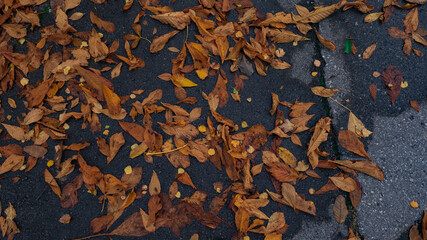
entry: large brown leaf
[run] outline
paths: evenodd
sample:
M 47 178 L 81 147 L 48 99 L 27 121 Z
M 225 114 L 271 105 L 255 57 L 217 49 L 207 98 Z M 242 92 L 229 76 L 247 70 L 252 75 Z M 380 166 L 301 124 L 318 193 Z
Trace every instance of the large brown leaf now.
M 353 169 L 364 173 L 380 180 L 384 180 L 384 174 L 382 170 L 376 165 L 372 162 L 368 161 L 356 160 L 337 160 L 331 162 Z
M 163 49 L 165 45 L 169 40 L 170 39 L 178 33 L 180 32 L 177 30 L 173 30 L 175 31 L 170 32 L 158 37 L 153 40 L 150 46 L 150 52 L 153 53 L 159 52 L 159 51 Z
M 177 12 L 172 12 L 155 15 L 150 15 L 150 17 L 159 21 L 165 24 L 168 24 L 177 29 L 181 30 L 185 28 L 190 22 L 190 18 L 187 13 L 185 13 L 181 11 Z
M 363 143 L 360 141 L 355 133 L 349 130 L 341 130 L 339 133 L 338 138 L 339 142 L 341 145 L 343 147 L 349 151 L 350 151 L 368 159 L 371 160 L 367 152 L 365 151 Z
M 315 128 L 314 132 L 308 146 L 307 155 L 309 158 L 310 163 L 313 169 L 317 168 L 318 161 L 318 157 L 315 151 L 320 145 L 323 142 L 327 140 L 328 134 L 330 130 L 331 119 L 327 117 L 319 120 L 316 125 Z
M 347 218 L 348 212 L 345 199 L 342 195 L 338 195 L 336 199 L 333 207 L 333 211 L 335 220 L 339 223 L 344 223 L 346 218 Z
M 403 77 L 399 69 L 392 65 L 389 65 L 386 70 L 385 70 L 381 73 L 381 77 L 386 86 L 387 90 L 386 90 L 388 95 L 389 95 L 391 103 L 393 104 L 399 94 L 401 89 L 401 85 L 403 81 Z
M 50 173 L 48 169 L 45 169 L 44 173 L 43 174 L 45 182 L 49 185 L 55 194 L 60 198 L 61 198 L 61 190 L 58 184 L 51 173 Z

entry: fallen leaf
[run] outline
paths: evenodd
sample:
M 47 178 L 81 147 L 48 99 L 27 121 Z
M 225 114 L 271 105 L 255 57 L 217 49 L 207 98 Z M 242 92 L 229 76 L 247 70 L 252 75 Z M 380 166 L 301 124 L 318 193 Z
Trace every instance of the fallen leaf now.
M 71 219 L 71 216 L 68 214 L 64 214 L 59 220 L 59 222 L 65 224 L 69 224 Z
M 363 53 L 362 59 L 363 58 L 365 60 L 370 58 L 375 50 L 377 45 L 377 43 L 373 44 L 366 48 L 364 52 Z
M 338 195 L 336 199 L 333 207 L 333 211 L 335 220 L 339 223 L 344 223 L 347 217 L 348 213 L 346 202 L 345 198 L 341 195 Z
M 349 192 L 354 191 L 356 188 L 356 184 L 354 180 L 352 178 L 348 177 L 347 178 L 341 177 L 329 177 L 330 180 L 340 189 L 344 191 Z
M 23 156 L 13 154 L 6 158 L 6 159 L 0 167 L 0 174 L 3 174 L 10 171 L 15 171 L 19 170 L 24 163 L 24 161 L 25 157 Z
M 109 144 L 109 154 L 107 157 L 107 164 L 109 164 L 113 159 L 116 155 L 121 147 L 125 144 L 125 140 L 122 132 L 118 133 L 117 133 L 111 136 Z
M 330 50 L 335 51 L 336 51 L 336 47 L 335 43 L 326 39 L 322 36 L 320 34 L 316 29 L 314 29 L 317 37 L 320 43 Z
M 364 124 L 351 112 L 350 111 L 347 129 L 353 132 L 359 137 L 367 137 L 371 135 L 372 133 L 372 132 L 365 128 Z
M 339 91 L 339 89 L 330 89 L 320 86 L 316 86 L 318 87 L 312 87 L 311 90 L 315 95 L 323 97 L 330 97 L 334 96 L 335 93 Z
M 380 180 L 384 180 L 384 174 L 382 170 L 376 165 L 370 161 L 354 160 L 338 160 L 334 161 L 330 161 L 332 162 L 361 172 L 371 176 Z
M 330 130 L 331 119 L 327 117 L 319 120 L 316 124 L 314 132 L 308 145 L 307 155 L 309 158 L 310 163 L 313 169 L 317 168 L 318 162 L 318 157 L 315 151 L 320 145 L 322 142 L 326 141 Z
M 374 101 L 375 101 L 377 93 L 377 86 L 373 83 L 372 82 L 369 88 L 369 91 L 371 96 Z
M 169 40 L 170 39 L 178 33 L 179 33 L 178 29 L 158 37 L 153 40 L 150 46 L 150 52 L 153 53 L 159 52 L 159 51 L 163 49 L 165 45 Z
M 418 112 L 420 112 L 420 107 L 417 101 L 412 101 L 411 99 L 410 103 L 411 107 Z
M 402 75 L 399 69 L 392 65 L 389 65 L 386 70 L 382 71 L 381 77 L 386 86 L 387 90 L 386 90 L 388 95 L 389 95 L 392 105 L 395 101 L 400 92 L 403 79 Z
M 350 151 L 368 159 L 371 160 L 367 152 L 365 151 L 363 143 L 360 141 L 355 133 L 349 130 L 342 130 L 340 131 L 339 132 L 338 138 L 340 145 L 349 151 Z
M 24 141 L 25 139 L 25 133 L 23 129 L 19 127 L 3 123 L 2 122 L 3 127 L 5 127 L 9 135 L 13 138 L 18 141 Z
M 150 181 L 149 188 L 149 192 L 151 196 L 158 195 L 161 191 L 161 187 L 160 182 L 155 171 L 153 169 L 153 173 Z
M 58 184 L 51 173 L 50 173 L 48 169 L 45 169 L 43 174 L 45 182 L 49 185 L 55 194 L 60 198 L 61 198 L 61 190 Z

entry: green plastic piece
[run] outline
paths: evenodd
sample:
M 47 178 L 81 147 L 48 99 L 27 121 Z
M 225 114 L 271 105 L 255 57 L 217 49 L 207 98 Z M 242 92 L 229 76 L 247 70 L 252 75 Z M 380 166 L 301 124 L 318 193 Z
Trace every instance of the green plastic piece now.
M 352 42 L 350 38 L 347 38 L 345 42 L 345 47 L 344 51 L 348 54 L 352 53 L 351 52 L 352 44 Z

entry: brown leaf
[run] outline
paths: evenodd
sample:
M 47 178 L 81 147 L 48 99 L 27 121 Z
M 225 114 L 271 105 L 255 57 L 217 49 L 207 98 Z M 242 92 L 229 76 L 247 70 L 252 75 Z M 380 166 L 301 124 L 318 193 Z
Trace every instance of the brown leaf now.
M 153 53 L 159 52 L 159 51 L 163 49 L 165 45 L 169 40 L 170 39 L 178 33 L 179 33 L 178 29 L 158 37 L 153 40 L 150 46 L 150 52 Z
M 10 23 L 12 24 L 2 24 L 1 27 L 12 37 L 18 39 L 25 37 L 27 34 L 27 30 L 23 25 L 19 24 L 14 24 Z
M 316 103 L 308 102 L 297 102 L 291 106 L 291 110 L 292 110 L 290 114 L 289 115 L 290 117 L 295 118 L 299 117 L 304 115 L 309 108 L 315 104 Z
M 272 99 L 272 107 L 270 111 L 270 114 L 273 115 L 276 111 L 280 101 L 278 95 L 274 93 L 271 93 Z
M 371 96 L 374 101 L 375 101 L 377 93 L 377 86 L 373 83 L 372 82 L 369 88 L 369 91 Z
M 372 132 L 365 128 L 364 124 L 351 112 L 350 111 L 349 118 L 347 128 L 351 131 L 355 133 L 358 137 L 367 137 L 371 135 L 372 133 Z
M 331 162 L 350 168 L 361 172 L 371 176 L 378 179 L 382 181 L 384 178 L 384 174 L 382 170 L 378 166 L 373 163 L 369 161 L 355 160 L 337 160 L 335 161 L 331 161 Z
M 319 32 L 315 29 L 315 32 L 318 39 L 320 43 L 330 50 L 335 51 L 336 51 L 336 46 L 334 42 L 328 40 L 322 36 L 321 36 Z
M 236 213 L 235 216 L 235 220 L 236 228 L 241 232 L 245 233 L 248 231 L 249 223 L 249 215 L 245 208 L 239 208 Z
M 107 164 L 109 164 L 113 159 L 116 155 L 121 147 L 125 144 L 125 140 L 122 132 L 118 133 L 117 133 L 111 136 L 109 144 L 109 154 L 107 157 Z
M 305 37 L 294 33 L 290 31 L 285 30 L 273 29 L 267 29 L 267 35 L 273 42 L 278 43 L 285 43 L 296 42 L 305 40 L 309 40 L 309 39 Z
M 190 23 L 190 17 L 185 13 L 181 11 L 177 12 L 171 12 L 155 15 L 150 15 L 150 17 L 159 21 L 165 24 L 168 24 L 177 29 L 182 30 Z
M 25 157 L 23 156 L 13 154 L 6 158 L 6 159 L 0 167 L 0 174 L 3 174 L 10 171 L 15 171 L 19 170 L 24 163 L 24 161 Z
M 419 8 L 415 7 L 406 15 L 403 21 L 403 24 L 405 29 L 405 33 L 410 33 L 415 32 L 418 28 L 418 22 L 419 24 L 418 15 L 418 9 Z
M 418 112 L 420 112 L 420 107 L 417 101 L 412 101 L 411 99 L 410 103 L 411 107 Z
M 107 21 L 102 20 L 102 19 L 97 16 L 91 11 L 90 14 L 90 19 L 93 24 L 97 25 L 97 27 L 101 30 L 104 28 L 107 32 L 111 33 L 115 31 L 116 28 L 114 23 Z
M 107 227 L 114 218 L 113 214 L 109 213 L 111 214 L 104 215 L 100 217 L 94 218 L 90 223 L 89 230 L 94 233 L 100 232 L 101 231 L 107 228 Z
M 69 224 L 71 219 L 71 216 L 69 214 L 65 214 L 59 219 L 59 223 L 60 222 L 64 224 Z
M 354 132 L 347 130 L 340 130 L 338 138 L 340 145 L 349 151 L 350 151 L 368 159 L 371 160 L 367 152 L 365 151 L 363 143 L 359 140 L 357 136 Z
M 387 94 L 389 95 L 392 105 L 395 101 L 400 92 L 401 88 L 401 84 L 403 81 L 403 77 L 399 69 L 392 65 L 389 65 L 386 70 L 382 71 L 381 77 L 387 88 Z
M 379 18 L 383 16 L 385 14 L 382 12 L 373 12 L 375 13 L 371 13 L 365 16 L 364 21 L 366 23 L 370 23 L 375 21 Z
M 363 53 L 363 57 L 361 57 L 365 60 L 370 58 L 375 50 L 377 45 L 377 43 L 375 43 L 366 48 L 364 52 Z
M 348 213 L 346 202 L 345 198 L 341 195 L 338 195 L 336 199 L 333 207 L 333 211 L 335 220 L 339 223 L 344 223 L 347 217 Z
M 35 157 L 36 158 L 43 158 L 46 153 L 47 153 L 47 149 L 43 147 L 35 145 L 28 145 L 30 146 L 25 146 L 23 150 L 31 156 Z
M 327 140 L 328 134 L 330 130 L 331 119 L 327 117 L 319 120 L 316 125 L 315 128 L 314 132 L 310 141 L 308 145 L 307 155 L 309 158 L 310 163 L 313 169 L 315 169 L 318 163 L 318 157 L 315 151 L 320 145 L 323 142 Z
M 390 36 L 394 38 L 396 38 L 405 39 L 407 35 L 405 32 L 395 27 L 391 27 L 387 29 Z
M 268 165 L 267 170 L 274 178 L 280 182 L 292 182 L 297 181 L 302 178 L 302 175 L 301 175 L 295 170 L 286 164 L 279 162 L 273 162 L 275 163 L 265 164 Z
M 412 38 L 417 42 L 424 45 L 425 46 L 427 46 L 427 40 L 424 39 L 419 33 L 415 32 L 412 33 Z
M 35 88 L 34 88 L 26 93 L 26 97 L 28 101 L 28 107 L 31 108 L 38 105 L 42 102 L 46 95 L 50 87 L 54 81 L 55 80 L 54 78 L 50 78 L 50 79 L 45 80 Z
M 72 32 L 77 32 L 77 30 L 72 27 L 68 22 L 68 17 L 64 11 L 62 10 L 60 6 L 58 6 L 56 10 L 56 15 L 55 22 L 57 26 L 63 33 Z
M 223 77 L 223 74 L 219 74 L 218 77 L 218 79 L 214 89 L 209 95 L 210 99 L 211 98 L 217 97 L 219 99 L 218 106 L 219 107 L 221 108 L 225 106 L 228 101 L 229 98 L 226 85 L 228 81 L 226 77 Z
M 217 46 L 219 55 L 221 59 L 221 63 L 223 63 L 226 58 L 226 56 L 228 52 L 229 47 L 229 43 L 226 36 L 218 36 L 215 38 L 215 42 Z
M 153 169 L 153 173 L 150 181 L 149 188 L 149 192 L 151 196 L 158 195 L 161 191 L 161 187 L 160 182 L 155 171 Z
M 45 169 L 43 174 L 45 182 L 49 185 L 55 194 L 60 198 L 61 198 L 61 190 L 58 184 L 51 173 L 50 173 L 48 169 Z
M 24 125 L 29 125 L 38 121 L 41 119 L 42 119 L 43 115 L 44 115 L 43 110 L 37 108 L 33 108 L 25 117 L 22 123 Z
M 84 183 L 89 184 L 89 185 L 98 183 L 103 177 L 103 175 L 101 171 L 100 171 L 98 167 L 87 165 L 86 161 L 83 158 L 79 153 L 77 158 L 79 166 L 80 166 L 79 170 L 82 174 Z
M 361 199 L 362 193 L 361 186 L 357 178 L 354 178 L 356 185 L 356 189 L 352 191 L 349 193 L 351 202 L 354 208 L 355 209 L 356 209 Z
M 149 234 L 150 232 L 145 229 L 141 216 L 139 212 L 135 212 L 130 216 L 120 225 L 114 230 L 110 233 L 111 235 L 128 236 L 140 237 Z
M 118 64 L 113 68 L 113 70 L 111 72 L 111 79 L 115 78 L 119 76 L 121 71 L 121 68 L 123 64 L 122 62 Z
M 330 89 L 320 86 L 316 86 L 318 87 L 312 87 L 311 90 L 314 94 L 323 97 L 332 97 L 335 93 L 339 91 L 339 89 Z
M 328 6 L 316 9 L 310 12 L 310 13 L 303 16 L 294 16 L 294 20 L 297 22 L 308 23 L 317 23 L 326 18 L 332 14 L 338 9 L 342 7 L 342 2 L 338 2 L 338 3 Z
M 426 210 L 424 210 L 424 214 L 423 216 L 421 230 L 422 228 L 421 232 L 422 232 L 423 239 L 426 239 L 427 237 L 427 215 Z
M 104 98 L 103 90 L 102 92 L 103 85 L 106 85 L 109 89 L 113 90 L 113 84 L 107 79 L 101 76 L 96 74 L 93 72 L 89 70 L 87 70 L 79 66 L 77 66 L 73 67 L 77 70 L 78 74 L 82 76 L 85 80 L 87 84 L 93 91 L 94 95 L 98 100 L 102 101 L 106 100 Z
M 121 113 L 121 101 L 120 97 L 104 84 L 102 86 L 103 93 L 106 101 L 108 110 L 110 114 L 115 115 L 116 115 Z
M 19 127 L 3 123 L 2 122 L 3 127 L 5 127 L 9 135 L 13 138 L 18 141 L 22 141 L 25 140 L 25 133 L 23 129 Z
M 66 185 L 62 190 L 61 205 L 61 207 L 65 208 L 69 208 L 74 206 L 78 201 L 78 197 L 77 192 L 81 187 L 83 183 L 83 179 L 82 174 L 77 175 L 74 180 Z
M 193 183 L 188 173 L 187 172 L 183 172 L 185 173 L 177 174 L 176 179 L 182 183 L 189 186 L 194 187 L 192 188 L 197 189 Z
M 315 204 L 311 201 L 307 201 L 300 197 L 293 186 L 291 184 L 287 183 L 282 183 L 281 188 L 282 192 L 282 196 L 278 195 L 280 194 L 273 193 L 267 190 L 268 193 L 273 200 L 287 205 L 295 209 L 297 209 L 310 214 L 312 215 L 316 215 L 315 210 L 316 212 Z
M 353 191 L 356 189 L 356 185 L 355 180 L 349 177 L 346 178 L 342 177 L 329 177 L 330 180 L 340 189 L 344 191 L 349 192 Z

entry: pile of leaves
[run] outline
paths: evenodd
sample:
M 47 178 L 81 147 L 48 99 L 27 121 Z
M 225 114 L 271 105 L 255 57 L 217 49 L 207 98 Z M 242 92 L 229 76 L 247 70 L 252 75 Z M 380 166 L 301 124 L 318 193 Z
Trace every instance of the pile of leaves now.
M 0 147 L 0 152 L 5 159 L 0 167 L 0 175 L 14 170 L 30 172 L 49 150 L 56 152 L 53 160 L 49 161 L 43 175 L 46 182 L 57 196 L 62 208 L 72 208 L 79 202 L 78 191 L 83 187 L 95 195 L 99 191 L 99 201 L 107 206 L 107 213 L 92 220 L 89 228 L 94 233 L 108 230 L 129 206 L 137 199 L 149 196 L 148 206 L 143 206 L 112 231 L 96 235 L 144 236 L 162 228 L 170 228 L 175 235 L 194 219 L 213 229 L 223 223 L 236 228 L 232 238 L 241 239 L 250 232 L 264 234 L 266 239 L 280 239 L 288 227 L 283 212 L 275 212 L 268 216 L 259 209 L 273 201 L 312 215 L 316 215 L 315 203 L 296 191 L 294 184 L 307 178 L 320 178 L 316 169 L 341 169 L 322 188 L 309 192 L 314 195 L 339 190 L 348 193 L 352 206 L 356 209 L 361 197 L 361 187 L 357 179 L 359 171 L 381 180 L 385 179 L 382 170 L 372 162 L 360 139 L 372 134 L 351 111 L 347 130 L 340 131 L 338 137 L 340 145 L 367 160 L 330 160 L 329 153 L 319 148 L 331 132 L 331 118 L 323 117 L 313 126 L 306 126 L 313 115 L 306 113 L 314 103 L 296 101 L 292 103 L 280 101 L 278 94 L 272 93 L 271 115 L 275 115 L 275 129 L 267 130 L 263 125 L 255 125 L 243 131 L 230 119 L 218 113 L 229 101 L 227 72 L 233 74 L 234 90 L 230 97 L 240 102 L 239 92 L 244 88 L 244 82 L 255 72 L 266 77 L 268 67 L 282 70 L 292 66 L 283 60 L 284 50 L 275 45 L 309 40 L 305 35 L 313 29 L 319 41 L 328 49 L 336 50 L 335 44 L 321 36 L 313 25 L 341 9 L 354 8 L 365 14 L 374 8 L 362 0 L 350 2 L 343 0 L 335 4 L 310 10 L 296 4 L 298 14 L 281 12 L 263 15 L 249 0 L 200 0 L 200 5 L 180 11 L 162 5 L 156 0 L 139 0 L 140 10 L 132 24 L 133 33 L 123 35 L 126 57 L 116 53 L 121 46 L 118 39 L 110 43 L 103 41 L 102 31 L 113 33 L 117 27 L 90 11 L 90 19 L 94 26 L 91 31 L 80 31 L 72 26 L 71 21 L 78 21 L 85 13 L 75 12 L 69 17 L 66 12 L 80 5 L 80 0 L 51 1 L 50 5 L 55 25 L 42 27 L 39 18 L 50 13 L 33 10 L 48 0 L 7 0 L 0 3 L 2 14 L 0 18 L 0 86 L 3 94 L 15 87 L 19 89 L 18 95 L 28 111 L 16 119 L 17 124 L 5 123 L 12 119 L 0 108 L 0 119 L 4 140 L 13 139 L 17 142 Z M 181 32 L 188 35 L 188 25 L 195 23 L 198 31 L 194 36 L 198 42 L 185 41 L 181 49 L 168 48 L 179 55 L 172 59 L 172 69 L 157 77 L 173 84 L 174 92 L 178 102 L 174 104 L 161 102 L 164 89 L 158 89 L 149 93 L 143 101 L 133 101 L 130 109 L 124 109 L 122 105 L 145 92 L 137 89 L 127 96 L 117 96 L 112 81 L 101 75 L 110 70 L 111 79 L 118 77 L 124 62 L 131 71 L 146 67 L 143 56 L 135 56 L 132 52 L 144 38 L 141 34 L 141 17 L 148 16 L 175 29 L 170 32 L 157 37 L 152 41 L 149 49 L 151 53 L 162 51 L 168 41 Z M 117 132 L 107 139 L 101 136 L 96 142 L 97 148 L 106 158 L 106 164 L 110 163 L 125 144 L 124 134 L 129 134 L 137 143 L 133 144 L 128 158 L 143 158 L 148 164 L 165 157 L 178 170 L 173 183 L 165 192 L 154 170 L 149 184 L 141 184 L 142 168 L 128 166 L 121 177 L 102 172 L 99 167 L 88 164 L 79 150 L 96 147 L 94 142 L 67 143 L 68 121 L 79 120 L 83 131 L 102 132 L 100 113 L 118 122 L 125 133 L 110 129 Z M 230 186 L 214 185 L 219 193 L 209 204 L 209 210 L 205 209 L 207 193 L 197 189 L 187 171 L 193 158 L 202 163 L 209 162 L 221 171 L 225 171 L 230 180 Z M 185 88 L 198 86 L 195 82 L 185 76 L 193 71 L 200 80 L 217 75 L 216 87 L 208 94 L 202 92 L 202 97 L 209 103 L 209 113 L 190 106 L 199 100 L 187 94 Z M 411 9 L 411 14 L 405 22 L 405 46 L 411 38 L 423 44 L 424 33 L 415 25 L 416 4 L 402 6 Z M 11 239 L 19 230 L 13 220 L 17 214 L 10 203 L 0 221 L 2 233 Z M 264 193 L 255 188 L 254 179 L 264 168 L 270 176 L 275 189 Z M 308 145 L 306 156 L 308 161 L 296 159 L 290 151 L 280 145 L 286 137 L 299 146 Z M 335 218 L 340 223 L 344 222 L 348 213 L 344 197 L 340 195 L 334 205 Z M 228 201 L 229 208 L 235 213 L 235 226 L 225 222 L 217 215 Z M 181 198 L 178 188 L 178 182 L 195 188 L 193 195 Z M 339 90 L 314 87 L 312 93 L 324 97 L 331 97 Z M 157 122 L 164 133 L 155 132 L 152 114 L 164 114 L 165 122 Z M 34 44 L 25 38 L 29 31 L 39 30 L 41 38 Z M 58 179 L 63 179 L 73 172 L 80 172 L 76 177 L 63 186 L 58 185 Z M 298 134 L 310 130 L 312 137 L 308 143 L 302 143 Z M 390 3 L 378 17 L 391 15 L 389 7 L 398 6 L 392 1 L 384 1 Z M 204 114 L 209 114 L 206 124 L 197 126 L 193 123 Z M 30 73 L 42 68 L 42 80 L 31 79 Z M 110 63 L 102 69 L 90 68 L 89 63 Z M 13 43 L 27 46 L 25 53 L 15 51 Z M 122 11 L 129 9 L 135 4 L 130 0 L 123 6 Z M 237 11 L 236 21 L 227 20 L 232 11 Z M 62 159 L 64 151 L 73 152 L 73 157 Z M 16 101 L 10 97 L 7 103 L 16 109 Z M 287 107 L 290 112 L 287 117 L 278 107 Z M 66 214 L 60 221 L 66 224 L 71 219 Z M 262 163 L 256 165 L 255 156 L 262 157 Z M 107 0 L 90 0 L 99 4 L 105 4 Z M 299 33 L 289 30 L 289 25 L 295 26 Z M 54 51 L 59 44 L 63 51 Z M 231 68 L 225 69 L 224 63 L 229 63 Z M 352 233 L 348 239 L 357 239 Z M 424 220 L 423 235 L 427 228 Z M 398 30 L 396 36 L 404 36 Z

